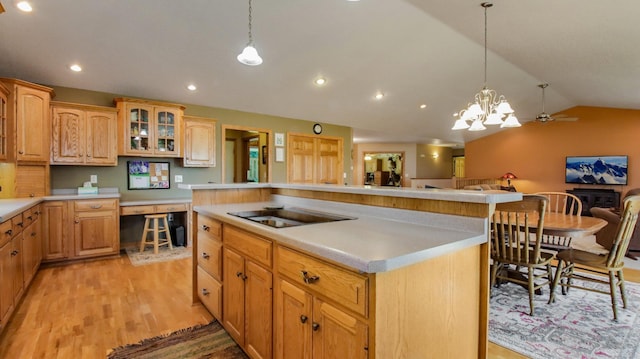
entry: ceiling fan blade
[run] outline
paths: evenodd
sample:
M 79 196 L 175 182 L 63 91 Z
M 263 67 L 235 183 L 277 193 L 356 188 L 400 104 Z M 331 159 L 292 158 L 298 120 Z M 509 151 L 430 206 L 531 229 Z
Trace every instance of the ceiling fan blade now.
M 561 114 L 553 116 L 554 120 L 558 121 L 573 122 L 577 121 L 580 119 L 577 117 L 571 117 L 567 115 Z

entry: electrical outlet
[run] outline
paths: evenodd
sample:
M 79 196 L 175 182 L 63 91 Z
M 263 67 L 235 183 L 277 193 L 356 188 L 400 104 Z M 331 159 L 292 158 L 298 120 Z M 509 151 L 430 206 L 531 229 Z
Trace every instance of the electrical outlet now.
M 90 182 L 93 184 L 97 184 L 98 182 L 97 175 L 91 175 L 90 178 Z
M 182 175 L 175 175 L 175 183 L 179 183 L 183 182 L 183 178 Z

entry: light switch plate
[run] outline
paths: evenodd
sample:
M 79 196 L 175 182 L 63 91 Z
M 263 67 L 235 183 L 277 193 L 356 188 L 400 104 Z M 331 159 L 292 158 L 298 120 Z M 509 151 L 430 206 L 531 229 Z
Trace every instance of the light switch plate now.
M 97 175 L 91 175 L 90 177 L 90 181 L 93 185 L 94 184 L 98 183 Z
M 182 175 L 175 175 L 175 183 L 179 183 L 183 182 L 183 178 Z

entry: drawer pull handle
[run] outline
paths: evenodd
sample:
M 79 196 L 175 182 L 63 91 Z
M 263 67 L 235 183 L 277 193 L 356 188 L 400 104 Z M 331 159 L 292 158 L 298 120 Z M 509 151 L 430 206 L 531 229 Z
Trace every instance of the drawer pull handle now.
M 302 277 L 303 277 L 303 281 L 307 284 L 312 284 L 319 280 L 321 278 L 318 276 L 309 276 L 307 271 L 301 271 Z
M 31 215 L 26 218 L 31 221 L 32 220 L 32 216 Z
M 308 318 L 307 316 L 303 315 L 301 315 L 300 318 L 301 323 L 303 323 L 303 324 L 307 322 Z
M 209 232 L 210 228 L 210 227 L 206 225 L 202 225 L 202 229 L 205 231 Z
M 33 237 L 34 237 L 38 234 L 36 232 L 32 232 L 31 235 Z
M 241 272 L 237 272 L 236 275 L 239 278 L 243 280 L 243 281 L 247 279 L 248 277 Z
M 23 222 L 20 222 L 16 224 L 18 226 L 22 228 L 23 226 Z
M 210 255 L 208 253 L 204 252 L 202 252 L 202 258 L 207 259 L 211 258 L 210 257 Z
M 11 256 L 15 256 L 18 255 L 19 251 L 17 250 L 15 250 L 11 252 Z
M 5 231 L 5 234 L 10 236 L 11 234 L 12 236 L 12 231 L 13 233 L 12 229 L 8 229 L 10 230 Z
M 320 324 L 315 322 L 313 324 L 312 322 L 312 327 L 313 331 L 318 331 L 320 327 Z
M 91 205 L 90 207 L 93 209 L 97 209 L 102 208 L 102 205 Z
M 207 296 L 211 293 L 205 288 L 203 288 L 202 291 L 202 295 Z

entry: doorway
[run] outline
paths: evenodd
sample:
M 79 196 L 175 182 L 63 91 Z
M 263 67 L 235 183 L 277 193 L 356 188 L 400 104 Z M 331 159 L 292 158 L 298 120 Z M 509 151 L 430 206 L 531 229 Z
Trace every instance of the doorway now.
M 271 170 L 268 159 L 272 157 L 269 155 L 270 149 L 269 140 L 271 137 L 271 130 L 241 126 L 222 125 L 222 135 L 225 140 L 225 144 L 222 149 L 222 158 L 223 162 L 222 169 L 222 176 L 224 183 L 270 182 L 271 177 Z
M 404 152 L 363 152 L 364 165 L 363 168 L 364 184 L 366 185 L 403 187 L 403 178 L 402 174 L 404 169 Z

